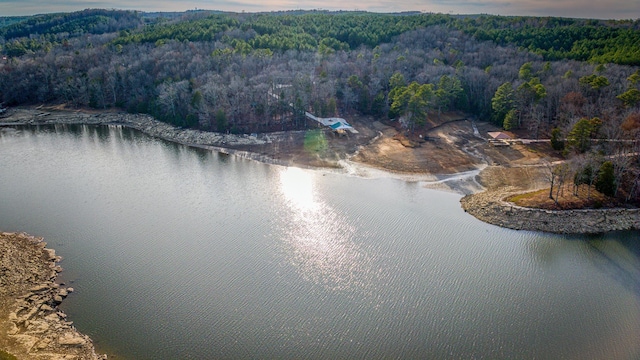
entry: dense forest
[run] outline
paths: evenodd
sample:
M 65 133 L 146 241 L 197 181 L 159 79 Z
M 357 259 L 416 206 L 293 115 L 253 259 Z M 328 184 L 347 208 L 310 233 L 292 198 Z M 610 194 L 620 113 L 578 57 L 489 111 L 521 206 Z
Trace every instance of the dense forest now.
M 223 132 L 259 132 L 305 128 L 304 110 L 323 116 L 366 115 L 373 119 L 400 120 L 409 133 L 424 125 L 427 118 L 449 110 L 460 110 L 533 138 L 551 137 L 556 148 L 569 156 L 576 156 L 594 175 L 602 164 L 612 162 L 617 186 L 628 199 L 638 192 L 634 173 L 627 171 L 639 160 L 635 157 L 615 157 L 621 151 L 629 151 L 640 132 L 640 21 L 612 21 L 558 18 L 470 16 L 412 13 L 391 14 L 310 11 L 244 14 L 196 11 L 179 14 L 146 13 L 108 10 L 87 10 L 75 13 L 42 15 L 24 18 L 0 18 L 0 99 L 6 106 L 62 102 L 76 107 L 121 108 L 134 113 L 147 113 L 175 125 Z

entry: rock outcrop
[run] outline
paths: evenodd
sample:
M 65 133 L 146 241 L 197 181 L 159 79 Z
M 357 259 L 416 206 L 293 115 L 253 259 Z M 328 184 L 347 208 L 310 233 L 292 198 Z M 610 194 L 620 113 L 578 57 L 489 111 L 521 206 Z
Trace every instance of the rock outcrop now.
M 0 348 L 20 359 L 37 359 L 50 360 L 73 359 L 88 359 L 93 360 L 106 359 L 106 355 L 97 355 L 91 339 L 77 331 L 71 321 L 67 321 L 67 315 L 58 309 L 58 305 L 72 292 L 74 288 L 66 288 L 55 282 L 58 274 L 62 269 L 57 264 L 60 259 L 53 249 L 47 249 L 43 239 L 20 233 L 0 233 Z

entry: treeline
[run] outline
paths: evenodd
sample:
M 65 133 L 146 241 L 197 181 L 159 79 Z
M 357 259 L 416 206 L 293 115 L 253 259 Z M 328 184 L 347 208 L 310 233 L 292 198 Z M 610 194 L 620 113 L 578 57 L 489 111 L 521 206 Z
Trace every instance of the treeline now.
M 139 13 L 128 11 L 89 9 L 80 12 L 38 15 L 14 22 L 8 20 L 12 18 L 4 18 L 5 26 L 0 26 L 0 43 L 4 54 L 13 57 L 18 57 L 30 52 L 34 52 L 42 50 L 48 51 L 54 46 L 66 44 L 68 39 L 86 34 L 100 34 L 111 33 L 126 29 L 138 28 L 142 23 L 142 19 Z
M 612 63 L 628 65 L 640 65 L 640 20 L 609 21 L 584 19 L 549 18 L 513 17 L 480 16 L 476 18 L 467 18 L 456 24 L 459 28 L 481 41 L 490 40 L 500 45 L 506 45 L 513 44 L 541 55 L 547 60 L 557 60 L 568 59 L 601 63 Z
M 23 37 L 30 37 L 36 35 L 46 35 L 62 33 L 67 33 L 72 35 L 88 33 L 93 34 L 101 34 L 109 32 L 113 32 L 128 28 L 137 28 L 141 23 L 141 17 L 138 13 L 127 11 L 92 9 L 88 9 L 82 11 L 71 13 L 49 14 L 33 16 L 7 26 L 0 27 L 0 35 L 6 40 Z
M 30 16 L 9 16 L 11 17 L 0 16 L 0 28 L 2 28 L 10 25 L 13 24 L 27 20 Z
M 541 55 L 546 60 L 572 60 L 640 66 L 640 20 L 610 21 L 579 19 L 487 16 L 470 16 L 458 17 L 440 14 L 380 14 L 349 12 L 329 13 L 320 11 L 258 14 L 239 14 L 196 11 L 179 16 L 174 13 L 155 13 L 144 16 L 139 12 L 91 9 L 73 13 L 50 14 L 24 18 L 0 18 L 0 43 L 5 43 L 4 52 L 11 56 L 21 56 L 27 51 L 36 51 L 58 45 L 59 35 L 78 36 L 86 33 L 99 34 L 121 31 L 113 43 L 123 45 L 135 43 L 161 43 L 172 40 L 197 42 L 202 41 L 221 41 L 246 54 L 253 50 L 285 51 L 291 49 L 322 52 L 355 49 L 363 45 L 371 47 L 390 42 L 394 36 L 421 28 L 437 25 L 462 31 L 480 41 L 492 41 L 501 46 L 513 45 Z
M 364 45 L 371 47 L 390 42 L 393 37 L 406 32 L 433 25 L 440 25 L 461 30 L 480 41 L 490 40 L 500 45 L 516 45 L 543 56 L 545 60 L 569 59 L 601 63 L 611 63 L 640 66 L 640 21 L 603 21 L 578 19 L 486 16 L 460 18 L 439 14 L 413 14 L 401 15 L 358 13 L 330 13 L 315 12 L 300 15 L 246 14 L 221 14 L 195 20 L 147 27 L 142 31 L 122 36 L 115 43 L 150 42 L 174 40 L 205 41 L 220 40 L 221 32 L 237 29 L 245 33 L 226 40 L 235 41 L 234 47 L 246 52 L 251 49 L 268 49 L 272 51 L 299 50 L 349 50 Z
M 330 13 L 315 12 L 298 15 L 284 14 L 279 15 L 269 14 L 216 14 L 201 18 L 196 18 L 202 14 L 196 14 L 187 20 L 183 19 L 168 23 L 162 22 L 148 26 L 141 30 L 122 34 L 112 43 L 124 45 L 133 43 L 164 42 L 171 40 L 188 41 L 207 41 L 222 40 L 237 50 L 245 53 L 255 49 L 267 49 L 271 51 L 301 50 L 308 51 L 334 51 L 355 49 L 362 45 L 372 47 L 389 42 L 395 36 L 415 29 L 438 24 L 442 25 L 455 21 L 451 17 L 444 15 L 397 15 L 362 13 Z

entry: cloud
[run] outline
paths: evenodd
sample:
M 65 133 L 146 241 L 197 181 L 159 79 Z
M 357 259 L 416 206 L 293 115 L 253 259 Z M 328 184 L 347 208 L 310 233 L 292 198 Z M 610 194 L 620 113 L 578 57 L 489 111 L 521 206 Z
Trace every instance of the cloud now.
M 386 0 L 354 0 L 347 2 L 340 0 L 268 0 L 260 2 L 255 0 L 189 0 L 185 1 L 165 0 L 144 0 L 140 1 L 110 0 L 55 0 L 44 2 L 40 0 L 0 0 L 0 15 L 8 16 L 17 15 L 29 15 L 41 13 L 74 11 L 90 8 L 111 8 L 150 11 L 183 11 L 196 8 L 203 9 L 233 11 L 260 11 L 306 9 L 349 10 L 364 10 L 378 12 L 418 11 L 462 14 L 474 14 L 481 13 L 506 15 L 553 16 L 616 19 L 640 19 L 640 0 L 611 0 L 607 1 L 577 0 L 400 0 L 396 1 Z

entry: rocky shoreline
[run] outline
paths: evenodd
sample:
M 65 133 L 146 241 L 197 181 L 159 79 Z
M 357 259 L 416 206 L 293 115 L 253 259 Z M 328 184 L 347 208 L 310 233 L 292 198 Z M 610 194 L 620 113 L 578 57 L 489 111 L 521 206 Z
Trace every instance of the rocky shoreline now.
M 179 128 L 159 121 L 149 115 L 141 114 L 132 114 L 121 112 L 111 112 L 91 113 L 75 111 L 47 111 L 38 109 L 22 108 L 10 108 L 0 121 L 0 125 L 8 126 L 13 125 L 48 125 L 67 124 L 90 125 L 123 125 L 138 130 L 151 136 L 187 145 L 195 145 L 219 147 L 228 146 L 261 145 L 271 141 L 267 135 L 257 136 L 227 134 Z
M 74 290 L 56 282 L 57 276 L 62 270 L 57 264 L 61 259 L 53 249 L 48 249 L 43 239 L 20 233 L 0 233 L 0 349 L 20 359 L 60 360 L 64 359 L 91 360 L 103 360 L 108 356 L 96 354 L 92 340 L 87 336 L 79 333 L 58 306 Z
M 549 210 L 520 207 L 504 200 L 508 196 L 523 192 L 509 188 L 482 192 L 465 196 L 461 200 L 461 205 L 465 211 L 482 221 L 499 226 L 511 229 L 537 231 L 564 234 L 595 234 L 614 231 L 635 230 L 640 230 L 640 209 L 635 208 L 629 209 L 624 208 L 602 209 L 568 210 Z
M 43 125 L 119 125 L 134 129 L 153 137 L 185 145 L 219 152 L 265 163 L 287 166 L 293 165 L 308 168 L 320 167 L 327 168 L 337 168 L 339 159 L 306 159 L 296 155 L 290 144 L 304 138 L 305 131 L 286 131 L 256 134 L 231 134 L 180 128 L 157 120 L 150 115 L 142 114 L 133 114 L 117 111 L 96 112 L 63 110 L 50 110 L 41 107 L 35 108 L 9 108 L 0 118 L 0 126 Z M 367 135 L 361 135 L 362 139 Z

